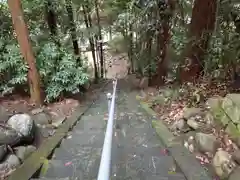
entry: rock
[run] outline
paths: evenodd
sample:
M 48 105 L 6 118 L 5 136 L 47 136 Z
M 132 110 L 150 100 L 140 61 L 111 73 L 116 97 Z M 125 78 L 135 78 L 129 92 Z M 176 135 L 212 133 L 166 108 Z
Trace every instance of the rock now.
M 184 119 L 188 119 L 194 116 L 198 115 L 202 115 L 203 113 L 201 108 L 184 108 L 183 113 L 183 117 Z
M 32 113 L 32 118 L 36 124 L 44 125 L 49 124 L 53 123 L 52 122 L 52 119 L 50 115 L 41 108 L 37 108 L 37 109 L 32 110 L 31 115 Z
M 34 141 L 33 145 L 37 147 L 39 147 L 45 139 L 52 135 L 53 135 L 54 131 L 55 132 L 53 128 L 54 127 L 45 127 L 38 125 L 37 125 L 34 132 Z
M 10 165 L 12 167 L 16 167 L 20 165 L 21 163 L 19 159 L 16 155 L 10 154 L 12 155 L 9 155 L 6 159 L 4 163 L 6 163 Z
M 214 125 L 214 118 L 212 114 L 211 113 L 207 113 L 204 118 L 204 121 L 209 128 L 211 126 Z
M 33 134 L 34 122 L 30 115 L 26 114 L 16 114 L 10 118 L 7 123 L 10 126 L 22 135 L 25 140 L 29 140 L 29 141 L 33 139 Z
M 7 121 L 11 115 L 7 110 L 8 109 L 4 109 L 6 108 L 0 105 L 0 122 L 3 123 L 7 122 Z
M 229 134 L 231 138 L 236 138 L 240 136 L 240 132 L 235 124 L 231 122 L 229 122 L 225 130 L 225 132 Z
M 23 161 L 30 155 L 35 151 L 36 151 L 36 147 L 35 146 L 31 146 L 31 145 L 29 146 L 22 146 L 18 147 L 15 149 L 16 153 L 16 156 Z
M 15 130 L 10 127 L 4 126 L 0 126 L 0 145 L 2 145 L 6 144 L 12 146 L 16 145 L 17 144 L 21 141 L 21 135 Z
M 5 145 L 1 145 L 0 148 L 0 161 L 2 161 L 2 160 L 5 156 L 7 153 L 7 146 Z
M 240 176 L 240 167 L 238 167 L 235 169 L 234 170 L 230 175 L 228 179 L 229 180 L 239 180 Z
M 213 154 L 214 154 L 219 145 L 218 141 L 217 141 L 216 137 L 211 134 L 207 134 L 199 132 L 197 133 L 196 134 L 195 139 L 197 146 L 200 151 L 204 153 L 209 152 Z
M 206 102 L 206 106 L 212 111 L 217 110 L 221 107 L 221 105 L 223 98 L 219 96 L 215 97 L 213 97 L 209 98 Z
M 222 108 L 229 118 L 232 122 L 236 124 L 240 124 L 240 95 L 238 94 L 228 94 L 223 100 L 222 104 Z
M 240 165 L 240 150 L 236 150 L 232 155 L 233 160 L 236 162 Z
M 240 137 L 236 137 L 233 139 L 237 146 L 240 148 Z
M 183 136 L 185 140 L 186 140 L 190 143 L 193 143 L 195 139 L 196 133 L 196 131 L 190 131 L 185 134 L 183 135 L 185 136 Z
M 232 101 L 235 105 L 240 106 L 240 94 L 235 93 L 229 94 L 228 94 L 224 97 L 230 99 L 231 101 L 232 99 Z
M 186 121 L 184 119 L 180 119 L 180 120 L 174 122 L 170 129 L 174 131 L 178 130 L 182 132 L 186 132 L 186 131 L 190 130 L 188 126 L 187 125 Z
M 0 164 L 0 179 L 6 179 L 15 169 L 15 167 L 11 167 L 8 163 L 4 163 Z
M 234 161 L 232 160 L 231 155 L 227 152 L 222 150 L 218 150 L 220 151 L 217 151 L 213 159 L 213 166 L 217 175 L 222 179 L 227 178 L 236 167 L 236 165 Z
M 187 120 L 187 123 L 192 129 L 197 130 L 201 128 L 203 126 L 198 122 L 196 121 L 194 117 L 191 117 L 191 118 Z

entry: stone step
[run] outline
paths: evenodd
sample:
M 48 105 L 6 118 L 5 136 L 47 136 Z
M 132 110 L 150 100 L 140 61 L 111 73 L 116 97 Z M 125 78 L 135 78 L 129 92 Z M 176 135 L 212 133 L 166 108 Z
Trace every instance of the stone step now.
M 62 147 L 64 149 L 73 148 L 77 148 L 77 150 L 80 146 L 84 147 L 101 148 L 103 146 L 104 138 L 104 133 L 92 133 L 88 132 L 90 133 L 84 133 L 80 136 L 81 135 L 74 135 L 74 134 L 69 136 L 66 139 L 62 140 L 60 147 Z
M 165 175 L 166 176 L 161 175 L 155 176 L 151 176 L 147 177 L 147 179 L 145 180 L 186 180 L 185 176 L 183 174 L 179 173 L 171 173 L 173 174 Z
M 47 171 L 46 174 L 43 175 L 44 178 L 68 178 L 77 177 L 79 176 L 81 172 L 80 171 L 76 171 L 76 168 L 67 160 L 52 160 L 50 161 L 49 162 L 49 166 Z
M 86 157 L 81 157 L 74 159 L 70 159 L 60 160 L 56 159 L 49 161 L 49 166 L 47 172 L 42 176 L 45 178 L 63 178 L 78 179 L 93 179 L 97 177 L 98 170 L 100 162 L 100 156 L 91 158 L 92 157 L 88 157 L 84 156 Z
M 103 130 L 106 126 L 106 120 L 104 120 L 104 115 L 97 115 L 95 116 L 83 116 L 79 122 L 75 125 L 74 130 L 88 130 L 86 131 L 93 130 L 98 130 L 96 129 Z
M 29 180 L 70 180 L 70 178 L 69 177 L 65 178 L 47 178 L 44 177 L 40 178 L 32 178 Z

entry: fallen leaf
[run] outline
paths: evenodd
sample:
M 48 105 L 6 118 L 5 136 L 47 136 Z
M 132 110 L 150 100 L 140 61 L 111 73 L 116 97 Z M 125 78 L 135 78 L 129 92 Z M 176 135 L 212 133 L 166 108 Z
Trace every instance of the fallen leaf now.
M 65 163 L 65 166 L 68 166 L 72 164 L 71 160 L 70 162 Z

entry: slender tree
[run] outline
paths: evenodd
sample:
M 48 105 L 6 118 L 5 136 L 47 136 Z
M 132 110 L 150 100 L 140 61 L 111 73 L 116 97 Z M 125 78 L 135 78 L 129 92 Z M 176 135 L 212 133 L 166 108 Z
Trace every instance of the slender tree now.
M 40 78 L 39 73 L 36 67 L 34 54 L 31 46 L 28 29 L 26 24 L 24 20 L 23 9 L 22 11 L 21 1 L 19 0 L 8 0 L 8 3 L 12 18 L 13 25 L 17 36 L 18 44 L 19 42 L 21 52 L 28 65 L 29 69 L 28 70 L 28 80 L 30 92 L 31 99 L 34 104 L 35 102 L 37 106 L 42 104 L 41 92 L 40 85 Z
M 51 35 L 56 36 L 57 34 L 57 21 L 56 14 L 54 10 L 53 4 L 51 0 L 45 0 L 45 11 L 46 11 L 45 13 L 46 19 Z
M 95 0 L 95 8 L 97 17 L 98 31 L 98 36 L 97 47 L 99 44 L 100 56 L 100 70 L 101 78 L 103 78 L 104 74 L 104 64 L 103 49 L 103 45 L 102 32 L 102 28 L 100 22 L 99 7 L 99 5 L 98 0 Z
M 68 14 L 69 21 L 69 25 L 72 39 L 72 42 L 74 50 L 75 55 L 79 56 L 80 54 L 80 52 L 78 42 L 76 29 L 76 25 L 75 25 L 73 13 L 72 2 L 71 0 L 67 0 L 65 1 L 66 5 L 66 9 Z
M 155 10 L 156 26 L 156 35 L 157 63 L 157 73 L 152 77 L 151 82 L 150 80 L 151 85 L 155 85 L 159 86 L 163 84 L 166 76 L 167 74 L 167 68 L 168 62 L 167 57 L 167 53 L 170 37 L 170 25 L 172 17 L 175 7 L 175 2 L 171 0 L 169 0 L 167 3 L 162 1 L 159 1 Z
M 58 46 L 60 46 L 60 43 L 58 38 L 57 37 L 57 17 L 54 9 L 54 5 L 52 0 L 47 0 L 43 1 L 45 2 L 45 16 L 47 24 L 48 24 L 49 30 L 51 34 L 52 39 L 53 39 Z
M 92 54 L 94 65 L 94 73 L 95 79 L 97 82 L 98 78 L 98 73 L 97 64 L 95 51 L 94 40 L 92 36 L 90 34 L 89 39 L 89 41 Z M 83 5 L 82 9 L 83 8 L 84 21 L 87 29 L 91 28 L 92 27 L 92 23 L 91 16 L 89 14 L 87 5 Z

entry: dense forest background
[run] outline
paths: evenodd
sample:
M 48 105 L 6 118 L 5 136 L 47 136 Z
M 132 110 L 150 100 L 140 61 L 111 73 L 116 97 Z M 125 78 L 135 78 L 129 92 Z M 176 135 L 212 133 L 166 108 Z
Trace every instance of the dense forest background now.
M 29 93 L 33 101 L 38 104 L 55 100 L 67 93 L 77 93 L 84 90 L 84 85 L 90 81 L 105 77 L 106 67 L 105 53 L 107 49 L 116 54 L 124 53 L 128 55 L 129 65 L 129 73 L 134 73 L 149 78 L 149 85 L 162 85 L 170 80 L 182 83 L 190 81 L 195 82 L 206 80 L 210 83 L 217 81 L 237 80 L 237 75 L 240 53 L 240 44 L 238 40 L 240 31 L 240 3 L 236 0 L 167 0 L 104 0 L 84 0 L 80 1 L 72 0 L 46 0 L 42 1 L 38 0 L 10 0 L 6 1 L 2 0 L 0 4 L 0 19 L 1 23 L 0 34 L 0 92 L 2 97 L 14 93 Z M 94 76 L 90 75 L 88 59 L 84 56 L 86 51 L 92 52 L 93 68 Z

